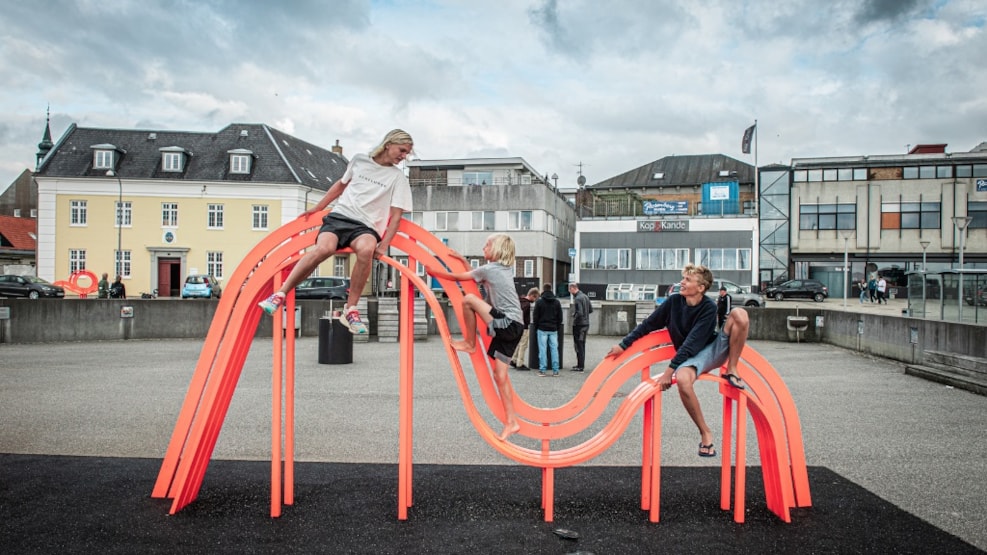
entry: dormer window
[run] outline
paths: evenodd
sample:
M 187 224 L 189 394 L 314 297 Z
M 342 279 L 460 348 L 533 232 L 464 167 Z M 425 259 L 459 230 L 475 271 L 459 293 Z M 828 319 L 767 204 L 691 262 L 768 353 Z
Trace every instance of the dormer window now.
M 183 172 L 188 154 L 185 149 L 177 146 L 172 146 L 159 149 L 162 157 L 161 162 L 161 169 L 165 172 Z
M 231 174 L 249 174 L 251 170 L 252 151 L 244 149 L 235 149 L 229 151 L 229 170 Z
M 90 147 L 93 151 L 93 169 L 98 170 L 105 170 L 114 169 L 117 161 L 117 154 L 119 151 L 113 144 L 98 144 Z

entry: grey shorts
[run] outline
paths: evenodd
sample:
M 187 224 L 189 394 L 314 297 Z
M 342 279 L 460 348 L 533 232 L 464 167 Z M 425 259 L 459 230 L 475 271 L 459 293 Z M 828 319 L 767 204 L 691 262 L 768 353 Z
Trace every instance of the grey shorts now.
M 727 361 L 729 354 L 729 336 L 722 331 L 720 331 L 715 339 L 698 353 L 680 364 L 676 371 L 684 367 L 695 367 L 697 377 L 702 374 L 720 367 Z

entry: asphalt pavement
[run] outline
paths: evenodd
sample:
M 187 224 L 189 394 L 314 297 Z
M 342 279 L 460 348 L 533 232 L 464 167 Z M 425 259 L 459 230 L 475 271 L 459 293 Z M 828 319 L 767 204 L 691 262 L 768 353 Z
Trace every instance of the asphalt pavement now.
M 987 457 L 987 398 L 904 374 L 902 364 L 822 344 L 759 342 L 750 343 L 774 365 L 790 389 L 801 418 L 808 465 L 825 468 L 912 515 L 983 550 L 987 548 L 983 516 L 987 507 Z M 202 344 L 196 339 L 83 343 L 0 345 L 0 454 L 161 459 L 167 446 Z M 301 338 L 297 345 L 296 457 L 299 462 L 396 464 L 397 460 L 398 412 L 397 343 L 355 343 L 352 365 L 317 364 L 317 338 Z M 415 465 L 513 465 L 480 440 L 468 420 L 440 339 L 433 337 L 415 343 Z M 260 339 L 253 344 L 213 455 L 213 461 L 264 461 L 270 458 L 271 341 Z M 718 466 L 718 461 L 696 457 L 697 432 L 675 397 L 668 397 L 664 408 L 662 462 L 669 467 Z M 570 349 L 560 378 L 539 378 L 536 372 L 512 370 L 511 377 L 518 394 L 533 405 L 557 406 L 574 395 L 586 375 L 568 370 L 574 357 Z M 639 418 L 612 448 L 587 466 L 632 467 L 640 463 Z M 699 391 L 707 419 L 718 434 L 721 411 L 715 385 L 700 383 Z M 586 365 L 598 361 L 619 338 L 589 336 Z M 900 310 L 891 304 L 864 310 Z M 260 480 L 256 488 L 265 493 L 269 484 Z M 750 448 L 751 464 L 756 464 L 756 449 Z M 748 498 L 748 503 L 763 504 L 763 498 Z M 665 503 L 663 515 L 675 508 Z

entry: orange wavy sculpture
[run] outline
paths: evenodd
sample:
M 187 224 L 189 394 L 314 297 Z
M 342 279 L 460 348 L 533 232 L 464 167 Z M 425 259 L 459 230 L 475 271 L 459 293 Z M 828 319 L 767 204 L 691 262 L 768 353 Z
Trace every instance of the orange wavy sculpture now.
M 71 273 L 68 281 L 60 280 L 53 282 L 53 285 L 59 286 L 78 295 L 81 298 L 87 298 L 88 294 L 96 292 L 98 288 L 98 278 L 94 273 L 88 270 L 81 270 Z M 81 286 L 78 282 L 80 277 L 89 279 L 89 285 L 85 287 Z
M 485 420 L 476 406 L 458 353 L 451 348 L 449 328 L 440 304 L 426 283 L 410 269 L 419 261 L 432 267 L 441 263 L 455 270 L 467 270 L 439 239 L 404 219 L 391 246 L 409 255 L 408 267 L 385 256 L 382 260 L 400 271 L 399 452 L 398 518 L 404 520 L 412 503 L 413 355 L 413 296 L 417 290 L 432 309 L 467 415 L 481 437 L 495 450 L 517 462 L 543 469 L 542 505 L 546 522 L 554 519 L 554 469 L 582 463 L 604 452 L 622 435 L 638 410 L 643 410 L 641 509 L 648 511 L 651 522 L 659 521 L 661 391 L 650 375 L 650 366 L 672 358 L 674 351 L 666 332 L 658 332 L 635 344 L 616 359 L 605 359 L 588 375 L 576 397 L 556 408 L 534 407 L 518 397 L 515 402 L 521 425 L 520 435 L 539 441 L 539 450 L 499 440 L 497 430 Z M 172 498 L 171 514 L 177 512 L 197 497 L 261 313 L 255 304 L 277 288 L 306 248 L 313 244 L 322 219 L 314 215 L 288 223 L 261 241 L 245 258 L 226 283 L 243 284 L 238 290 L 230 287 L 220 300 L 151 495 Z M 746 391 L 733 388 L 718 376 L 704 375 L 701 379 L 717 381 L 724 400 L 721 458 L 721 509 L 731 509 L 731 487 L 735 522 L 743 522 L 745 501 L 747 414 L 751 417 L 757 436 L 767 507 L 784 521 L 790 523 L 790 508 L 811 506 L 800 424 L 793 400 L 774 368 L 749 346 L 743 352 L 738 372 L 748 385 Z M 294 320 L 288 318 L 286 334 L 281 328 L 282 319 L 273 319 L 271 517 L 280 516 L 282 504 L 293 504 L 294 426 Z M 483 401 L 496 418 L 503 421 L 503 410 L 482 348 L 469 356 Z M 476 291 L 475 283 L 442 283 L 461 326 L 463 294 Z M 598 421 L 626 383 L 637 383 L 604 424 Z M 594 435 L 573 445 L 553 450 L 552 442 L 570 442 L 599 425 Z M 285 306 L 290 314 L 294 309 L 294 294 L 289 294 Z M 731 452 L 737 461 L 731 477 Z M 481 328 L 481 341 L 489 340 Z

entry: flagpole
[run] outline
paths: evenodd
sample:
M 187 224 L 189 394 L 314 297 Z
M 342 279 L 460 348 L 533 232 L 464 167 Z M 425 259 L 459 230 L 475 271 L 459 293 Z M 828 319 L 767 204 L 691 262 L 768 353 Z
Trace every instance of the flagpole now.
M 754 211 L 755 215 L 759 214 L 759 181 L 757 156 L 758 146 L 757 138 L 758 138 L 757 118 L 754 121 L 754 184 L 755 200 Z

